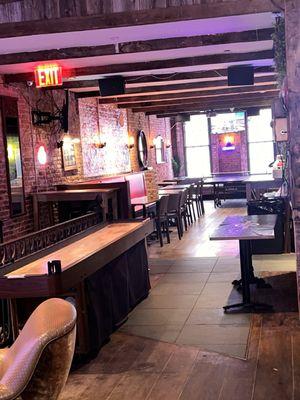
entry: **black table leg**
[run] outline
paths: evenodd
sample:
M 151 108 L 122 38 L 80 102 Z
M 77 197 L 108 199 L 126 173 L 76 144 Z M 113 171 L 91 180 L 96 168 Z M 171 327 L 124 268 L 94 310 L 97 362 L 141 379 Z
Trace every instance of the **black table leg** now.
M 252 255 L 251 257 L 251 264 L 249 267 L 249 283 L 251 284 L 255 284 L 257 288 L 271 288 L 273 287 L 262 278 L 260 278 L 254 275 L 254 270 L 252 262 Z M 242 279 L 237 279 L 239 280 L 234 280 L 232 283 L 236 290 L 241 291 L 242 291 Z M 250 246 L 251 256 L 252 254 L 252 245 L 250 241 Z
M 225 306 L 223 308 L 225 312 L 231 309 L 240 309 L 241 312 L 249 312 L 261 310 L 268 310 L 272 309 L 272 306 L 265 304 L 261 303 L 257 303 L 251 302 L 250 286 L 253 273 L 252 260 L 251 241 L 247 240 L 239 240 L 240 256 L 241 277 L 242 289 L 242 301 L 243 302 Z

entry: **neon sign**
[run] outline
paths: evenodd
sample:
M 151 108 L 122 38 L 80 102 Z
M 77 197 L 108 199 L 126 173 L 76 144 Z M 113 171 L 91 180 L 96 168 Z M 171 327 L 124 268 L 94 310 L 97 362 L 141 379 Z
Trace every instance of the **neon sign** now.
M 34 72 L 35 74 L 35 83 L 37 88 L 49 87 L 54 86 L 59 86 L 63 84 L 62 79 L 62 67 L 56 64 L 44 64 L 46 65 L 41 65 L 37 66 Z

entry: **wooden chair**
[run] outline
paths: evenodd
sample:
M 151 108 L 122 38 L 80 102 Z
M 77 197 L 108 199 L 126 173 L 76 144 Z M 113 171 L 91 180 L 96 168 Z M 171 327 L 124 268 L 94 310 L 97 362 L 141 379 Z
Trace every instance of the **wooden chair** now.
M 179 240 L 181 240 L 181 239 L 183 235 L 183 231 L 181 215 L 181 205 L 182 193 L 173 193 L 169 195 L 168 208 L 167 217 L 168 215 L 168 220 L 173 219 L 175 222 L 177 227 L 177 231 Z
M 1 368 L 0 371 L 0 400 L 12 400 L 16 399 L 29 400 L 57 400 L 66 382 L 69 372 L 74 352 L 76 331 L 76 311 L 73 305 L 63 299 L 52 298 L 40 304 L 30 317 L 16 340 L 11 347 L 0 351 Z
M 160 242 L 160 246 L 163 247 L 163 234 L 165 231 L 167 238 L 167 242 L 170 243 L 169 224 L 169 220 L 167 215 L 168 211 L 168 205 L 169 197 L 168 195 L 166 196 L 162 196 L 158 202 L 157 201 L 156 211 L 155 222 L 157 234 L 158 237 Z
M 195 189 L 194 190 L 192 200 L 194 204 L 195 202 L 198 217 L 199 217 L 205 213 L 203 195 L 203 180 L 199 180 L 201 181 L 198 181 Z
M 196 217 L 194 207 L 193 197 L 194 193 L 194 186 L 192 183 L 189 188 L 187 194 L 187 199 L 186 203 L 187 203 L 188 212 L 190 216 L 191 223 L 194 223 L 192 222 L 196 221 Z

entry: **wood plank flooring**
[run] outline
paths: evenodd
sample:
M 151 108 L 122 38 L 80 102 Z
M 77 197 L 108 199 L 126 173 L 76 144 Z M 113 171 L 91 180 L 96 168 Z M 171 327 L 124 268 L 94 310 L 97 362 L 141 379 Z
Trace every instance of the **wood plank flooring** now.
M 110 342 L 103 347 L 96 358 L 70 374 L 66 387 L 60 399 L 65 400 L 239 400 L 300 400 L 300 325 L 297 312 L 277 312 L 272 314 L 253 315 L 246 360 L 206 351 L 200 348 L 166 342 L 118 332 L 112 335 Z M 222 208 L 216 212 L 208 206 L 206 216 L 198 221 L 190 229 L 191 235 L 185 235 L 182 241 L 172 240 L 171 245 L 161 248 L 156 243 L 150 247 L 149 256 L 167 260 L 201 256 L 219 257 L 225 254 L 235 258 L 238 254 L 237 243 L 233 242 L 225 248 L 222 242 L 212 244 L 209 240 L 209 233 L 225 216 L 236 214 L 243 215 L 246 209 L 242 207 Z M 259 271 L 266 271 L 269 263 L 273 264 L 271 257 L 256 260 Z M 285 255 L 280 266 L 286 271 L 290 270 L 285 265 Z
M 105 346 L 95 360 L 71 374 L 61 400 L 83 399 L 88 400 L 216 400 L 296 400 L 300 398 L 300 326 L 297 312 L 286 315 L 255 315 L 250 338 L 248 359 L 244 360 L 204 351 L 191 347 L 166 343 L 145 338 L 118 333 L 114 334 L 110 343 Z

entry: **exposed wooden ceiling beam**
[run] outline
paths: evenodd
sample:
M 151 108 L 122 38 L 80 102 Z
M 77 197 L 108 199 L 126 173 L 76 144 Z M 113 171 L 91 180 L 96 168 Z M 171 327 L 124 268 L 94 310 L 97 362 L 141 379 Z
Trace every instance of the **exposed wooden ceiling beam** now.
M 269 105 L 273 102 L 271 101 L 277 96 L 256 96 L 256 98 L 246 99 L 233 99 L 231 100 L 227 99 L 215 101 L 207 101 L 195 102 L 192 104 L 184 104 L 168 106 L 143 107 L 133 108 L 132 110 L 134 113 L 139 112 L 143 112 L 147 114 L 145 115 L 158 114 L 164 112 L 179 112 L 196 111 L 200 111 L 213 110 L 221 108 L 228 108 L 235 107 L 233 108 L 249 107 L 260 106 L 262 102 Z
M 269 28 L 253 30 L 239 32 L 229 32 L 218 34 L 178 37 L 141 41 L 122 43 L 118 45 L 120 53 L 132 53 L 150 51 L 156 51 L 178 49 L 192 47 L 206 46 L 227 44 L 249 42 L 255 42 L 259 41 L 272 40 L 272 35 L 275 29 Z
M 157 92 L 162 92 L 183 91 L 206 88 L 228 87 L 228 83 L 227 80 L 207 81 L 191 83 L 177 84 L 158 86 L 148 86 L 132 88 L 126 88 L 125 95 L 117 97 L 109 97 L 101 98 L 101 100 L 120 99 L 124 96 L 131 94 L 141 95 L 141 98 L 146 92 L 149 96 L 151 92 L 153 95 Z M 267 76 L 263 76 L 255 77 L 255 84 L 270 83 L 275 83 L 275 75 L 269 75 Z M 100 97 L 99 89 L 98 91 L 77 92 L 75 97 L 79 98 Z
M 126 83 L 142 83 L 165 82 L 174 81 L 174 83 L 179 80 L 202 79 L 208 78 L 227 77 L 227 69 L 218 69 L 216 70 L 199 71 L 193 72 L 173 73 L 169 74 L 147 75 L 142 75 L 130 76 L 124 77 Z M 61 89 L 72 89 L 90 87 L 98 87 L 98 80 L 94 79 L 88 80 L 85 79 L 81 80 L 73 80 L 65 81 Z M 264 66 L 260 67 L 255 67 L 255 74 L 274 73 L 274 68 L 271 66 Z M 53 90 L 52 88 L 48 88 L 48 90 Z
M 182 99 L 189 98 L 212 96 L 227 94 L 257 92 L 277 89 L 277 84 L 273 83 L 271 84 L 248 86 L 228 87 L 219 89 L 219 88 L 195 91 L 179 92 L 160 94 L 156 94 L 145 96 L 128 96 L 112 98 L 99 98 L 99 104 L 119 104 L 120 108 L 129 108 L 125 106 L 129 106 L 132 103 L 140 103 L 152 101 L 156 101 L 160 102 L 164 100 Z
M 194 115 L 205 114 L 206 111 L 201 110 L 203 111 L 193 111 L 183 112 L 185 111 L 179 112 L 162 112 L 156 115 L 157 118 L 173 118 L 177 116 L 185 116 L 189 115 L 190 116 Z M 269 102 L 263 101 L 262 100 L 261 104 L 256 104 L 255 108 L 256 107 L 265 108 L 270 107 L 270 106 Z M 218 108 L 217 111 L 218 113 L 227 112 L 225 113 L 230 113 L 231 111 L 229 107 L 225 108 Z M 254 106 L 250 105 L 252 106 L 241 107 L 237 107 L 234 109 L 238 110 L 242 110 L 246 111 L 254 107 Z
M 113 28 L 173 22 L 241 15 L 269 12 L 275 12 L 280 11 L 280 7 L 284 4 L 283 0 L 276 0 L 276 5 L 270 0 L 233 0 L 221 2 L 195 5 L 187 5 L 175 7 L 159 8 L 136 11 L 130 11 L 81 17 L 69 17 L 53 19 L 46 19 L 34 21 L 26 21 L 10 23 L 5 23 L 0 25 L 0 38 L 37 35 L 66 32 Z
M 52 60 L 62 60 L 72 58 L 72 59 L 121 54 L 125 54 L 141 52 L 157 51 L 183 48 L 225 44 L 271 40 L 271 36 L 274 30 L 270 28 L 265 29 L 255 30 L 240 32 L 232 32 L 219 34 L 172 38 L 151 40 L 119 43 L 96 46 L 75 47 L 67 48 L 53 49 L 30 52 L 23 52 L 6 54 L 2 54 L 0 60 L 0 65 L 5 65 L 32 62 L 40 62 Z
M 163 69 L 172 68 L 176 68 L 192 66 L 217 64 L 248 61 L 273 59 L 274 54 L 273 50 L 264 50 L 262 51 L 243 53 L 228 53 L 205 55 L 194 57 L 188 57 L 163 60 L 157 60 L 144 62 L 128 63 L 116 64 L 99 66 L 76 68 L 72 70 L 73 76 L 88 76 L 110 74 L 118 74 L 127 72 L 131 72 Z M 34 79 L 33 72 L 31 73 L 11 74 L 5 75 L 5 82 L 8 83 L 29 81 Z M 66 71 L 69 77 L 71 72 Z
M 131 108 L 135 111 L 155 111 L 160 109 L 164 109 L 166 108 L 171 110 L 173 106 L 177 107 L 178 106 L 192 106 L 195 104 L 211 104 L 218 103 L 216 104 L 224 103 L 229 104 L 232 102 L 255 101 L 258 99 L 265 99 L 274 98 L 279 91 L 271 91 L 273 92 L 263 94 L 253 93 L 241 93 L 223 96 L 219 96 L 215 98 L 209 98 L 197 100 L 189 99 L 185 99 L 180 101 L 180 103 L 174 104 L 161 104 L 158 102 L 153 105 L 148 106 L 144 105 L 140 106 L 141 107 Z
M 175 99 L 170 99 L 162 101 L 154 101 L 138 102 L 119 104 L 117 108 L 132 108 L 157 106 L 158 107 L 170 105 L 189 104 L 203 100 L 208 101 L 214 101 L 218 102 L 220 95 L 225 96 L 231 97 L 233 95 L 254 95 L 252 94 L 259 95 L 264 94 L 268 95 L 278 94 L 279 90 L 275 85 L 268 90 L 262 90 L 264 91 L 258 90 L 256 91 L 252 90 L 248 91 L 245 88 L 244 91 L 223 93 L 215 93 L 211 92 L 210 95 L 201 94 L 197 96 L 186 98 L 179 97 Z
M 217 70 L 198 71 L 186 72 L 182 72 L 166 74 L 145 75 L 141 75 L 125 77 L 126 83 L 145 83 L 160 82 L 181 80 L 198 79 L 212 78 L 223 77 L 227 77 L 227 69 L 215 69 Z M 263 66 L 261 67 L 255 67 L 255 73 L 274 73 L 274 66 Z

